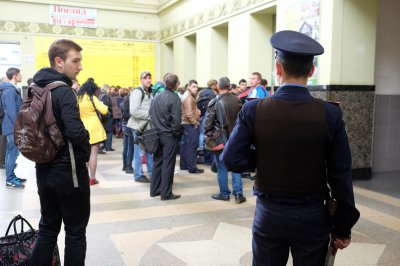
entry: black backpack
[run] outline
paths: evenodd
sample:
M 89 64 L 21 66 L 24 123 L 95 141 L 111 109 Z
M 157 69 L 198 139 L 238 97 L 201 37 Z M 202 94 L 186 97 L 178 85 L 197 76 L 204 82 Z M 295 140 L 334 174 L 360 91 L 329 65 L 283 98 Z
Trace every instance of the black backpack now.
M 129 96 L 125 96 L 124 100 L 123 98 L 122 111 L 122 119 L 127 123 L 131 116 L 130 109 L 130 96 L 128 95 Z M 145 94 L 144 93 L 143 89 L 139 87 L 138 89 L 142 92 L 141 102 L 143 102 Z

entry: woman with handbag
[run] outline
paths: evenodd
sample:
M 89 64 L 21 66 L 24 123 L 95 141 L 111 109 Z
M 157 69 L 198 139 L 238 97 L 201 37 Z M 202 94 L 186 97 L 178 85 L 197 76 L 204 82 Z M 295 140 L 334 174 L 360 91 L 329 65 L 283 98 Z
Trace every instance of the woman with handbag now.
M 89 141 L 91 145 L 91 152 L 89 162 L 90 185 L 98 184 L 100 182 L 96 179 L 97 157 L 98 151 L 101 143 L 106 139 L 106 134 L 102 124 L 100 120 L 99 115 L 108 115 L 108 107 L 101 102 L 96 96 L 99 92 L 99 87 L 95 84 L 93 79 L 89 79 L 83 84 L 78 92 L 78 99 L 80 115 L 82 121 L 86 129 L 89 133 L 90 139 Z

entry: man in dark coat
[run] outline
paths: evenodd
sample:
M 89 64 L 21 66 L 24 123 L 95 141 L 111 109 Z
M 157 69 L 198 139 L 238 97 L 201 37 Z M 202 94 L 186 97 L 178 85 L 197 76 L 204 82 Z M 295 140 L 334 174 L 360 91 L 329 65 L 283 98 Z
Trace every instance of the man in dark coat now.
M 181 196 L 172 193 L 172 189 L 178 142 L 179 139 L 183 132 L 183 128 L 181 124 L 181 115 L 182 117 L 180 98 L 173 92 L 179 87 L 179 78 L 174 74 L 168 74 L 165 78 L 166 89 L 155 97 L 151 105 L 150 116 L 153 126 L 159 130 L 159 147 L 153 156 L 154 160 L 150 190 L 150 196 L 153 197 L 161 195 L 161 200 L 172 200 L 177 199 Z
M 361 215 L 355 206 L 351 174 L 351 154 L 341 110 L 338 106 L 312 97 L 306 87 L 308 79 L 314 72 L 313 60 L 315 55 L 321 55 L 324 50 L 320 44 L 306 35 L 293 31 L 281 31 L 271 36 L 271 44 L 276 50 L 276 74 L 280 87 L 274 95 L 265 99 L 258 99 L 247 102 L 239 114 L 235 127 L 222 154 L 222 159 L 228 169 L 242 171 L 257 167 L 257 177 L 254 188 L 254 193 L 257 197 L 255 216 L 253 226 L 253 265 L 286 265 L 290 249 L 294 265 L 324 266 L 330 239 L 336 248 L 343 249 L 351 243 L 351 229 Z M 337 201 L 337 211 L 333 219 L 329 219 L 325 203 L 329 198 L 329 193 Z
M 221 77 L 218 82 L 219 92 L 220 93 L 215 99 L 211 100 L 208 106 L 207 114 L 205 120 L 205 134 L 210 136 L 215 129 L 224 129 L 224 138 L 228 139 L 230 134 L 232 131 L 238 114 L 242 106 L 241 101 L 235 96 L 230 93 L 230 80 L 226 77 Z M 218 158 L 221 152 L 217 152 L 215 158 L 217 169 L 217 178 L 220 192 L 212 195 L 212 198 L 216 200 L 222 200 L 226 201 L 230 200 L 231 191 L 228 185 L 228 172 L 223 162 Z M 233 193 L 235 198 L 235 202 L 239 204 L 244 202 L 247 200 L 243 195 L 243 186 L 240 173 L 231 172 Z
M 43 68 L 33 76 L 34 83 L 42 87 L 54 81 L 62 81 L 68 85 L 56 88 L 51 93 L 53 113 L 64 136 L 66 145 L 62 148 L 50 163 L 36 163 L 36 172 L 38 191 L 41 207 L 41 217 L 39 225 L 39 235 L 32 256 L 30 265 L 51 265 L 54 249 L 62 222 L 65 226 L 65 247 L 64 264 L 73 266 L 84 265 L 86 250 L 86 227 L 88 223 L 90 214 L 90 198 L 89 177 L 87 167 L 90 155 L 89 136 L 80 118 L 76 95 L 71 87 L 73 81 L 82 69 L 81 61 L 82 57 L 80 52 L 82 48 L 71 40 L 62 39 L 54 41 L 48 52 L 51 68 Z

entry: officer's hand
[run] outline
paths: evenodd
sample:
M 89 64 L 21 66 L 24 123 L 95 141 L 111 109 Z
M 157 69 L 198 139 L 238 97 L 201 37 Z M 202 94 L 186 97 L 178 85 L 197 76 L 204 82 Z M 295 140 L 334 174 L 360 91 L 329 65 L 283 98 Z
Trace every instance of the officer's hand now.
M 343 249 L 347 247 L 351 242 L 351 239 L 349 238 L 342 239 L 338 238 L 334 240 L 333 239 L 333 243 L 335 247 L 335 248 L 339 249 Z

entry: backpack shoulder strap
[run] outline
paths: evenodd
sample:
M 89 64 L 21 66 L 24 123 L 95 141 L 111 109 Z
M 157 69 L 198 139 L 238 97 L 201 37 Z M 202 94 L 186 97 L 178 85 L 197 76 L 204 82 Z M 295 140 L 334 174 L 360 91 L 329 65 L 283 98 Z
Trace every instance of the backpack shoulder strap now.
M 142 87 L 138 87 L 138 88 L 142 94 L 141 99 L 141 104 L 143 102 L 145 95 L 144 89 Z
M 50 91 L 56 88 L 63 86 L 67 86 L 69 87 L 65 82 L 59 81 L 55 81 L 53 82 L 52 82 L 46 85 L 45 88 L 46 89 L 50 90 Z

